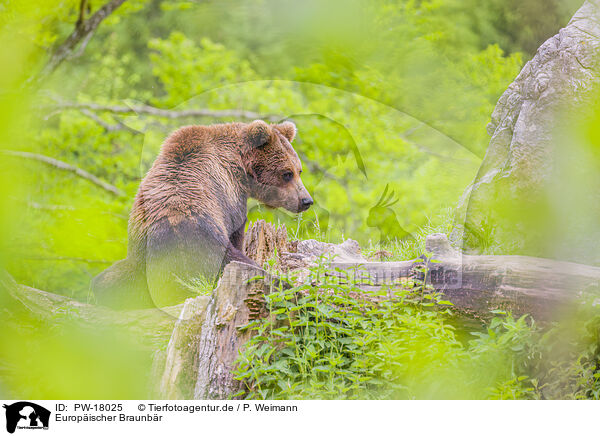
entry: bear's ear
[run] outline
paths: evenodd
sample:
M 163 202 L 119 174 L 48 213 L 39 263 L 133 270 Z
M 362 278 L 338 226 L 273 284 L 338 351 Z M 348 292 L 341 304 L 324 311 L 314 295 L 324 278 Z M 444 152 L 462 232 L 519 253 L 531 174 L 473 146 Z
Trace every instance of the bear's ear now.
M 247 125 L 246 131 L 246 136 L 249 143 L 252 147 L 262 147 L 268 144 L 270 139 L 270 130 L 268 125 L 264 121 L 260 120 L 256 120 Z
M 284 122 L 274 126 L 276 128 L 283 134 L 286 138 L 291 143 L 295 137 L 297 132 L 297 129 L 294 123 L 290 121 L 286 121 Z

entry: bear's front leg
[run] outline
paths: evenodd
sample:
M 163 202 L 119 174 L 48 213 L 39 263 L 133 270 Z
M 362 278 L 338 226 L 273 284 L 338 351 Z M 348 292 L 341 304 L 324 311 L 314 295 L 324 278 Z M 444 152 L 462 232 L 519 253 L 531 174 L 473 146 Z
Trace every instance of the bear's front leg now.
M 244 252 L 243 247 L 244 235 L 244 231 L 246 222 L 245 220 L 241 227 L 232 233 L 229 239 L 231 243 L 231 245 L 239 251 L 243 253 Z
M 244 224 L 234 232 L 231 235 L 229 239 L 230 243 L 227 248 L 226 258 L 223 267 L 228 263 L 232 261 L 237 261 L 251 265 L 258 266 L 257 263 L 245 255 L 243 248 L 245 221 Z

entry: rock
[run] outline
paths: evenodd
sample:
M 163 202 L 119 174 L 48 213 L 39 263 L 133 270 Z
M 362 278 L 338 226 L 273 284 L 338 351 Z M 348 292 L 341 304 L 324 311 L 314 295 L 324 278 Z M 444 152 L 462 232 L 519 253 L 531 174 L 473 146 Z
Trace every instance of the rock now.
M 327 243 L 311 239 L 300 241 L 297 245 L 297 253 L 304 257 L 305 262 L 309 263 L 315 261 L 321 256 L 331 258 L 337 262 L 366 262 L 367 260 L 360 252 L 360 247 L 357 241 L 349 239 L 340 244 Z
M 543 44 L 498 101 L 488 128 L 491 138 L 487 152 L 476 177 L 460 199 L 456 217 L 457 227 L 450 237 L 468 252 L 475 253 L 486 251 L 559 258 L 580 262 L 600 262 L 599 244 L 600 236 L 599 220 L 600 164 L 589 145 L 577 140 L 577 123 L 587 121 L 595 110 L 600 73 L 600 0 L 588 0 L 575 14 L 567 26 Z
M 459 253 L 451 245 L 447 235 L 443 233 L 435 233 L 430 235 L 427 235 L 425 245 L 426 251 L 432 253 L 438 257 L 456 257 Z

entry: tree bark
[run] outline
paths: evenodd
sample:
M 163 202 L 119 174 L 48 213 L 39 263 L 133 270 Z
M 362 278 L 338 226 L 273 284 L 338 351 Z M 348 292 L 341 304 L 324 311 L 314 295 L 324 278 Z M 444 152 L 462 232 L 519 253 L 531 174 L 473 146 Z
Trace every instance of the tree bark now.
M 113 325 L 128 329 L 140 337 L 140 343 L 158 351 L 170 337 L 166 352 L 157 351 L 154 373 L 158 389 L 157 396 L 172 399 L 223 399 L 232 397 L 242 387 L 233 377 L 234 363 L 240 351 L 251 337 L 253 332 L 239 328 L 269 314 L 263 298 L 279 283 L 259 267 L 232 261 L 225 269 L 217 287 L 210 297 L 197 297 L 172 308 L 116 312 L 17 284 L 4 270 L 0 269 L 0 301 L 7 297 L 17 302 L 23 309 L 47 319 L 64 312 L 87 325 Z M 426 249 L 432 256 L 403 262 L 371 262 L 361 260 L 354 243 L 341 244 L 332 248 L 332 244 L 300 242 L 296 261 L 311 263 L 315 257 L 337 250 L 357 260 L 330 263 L 327 273 L 330 279 L 343 281 L 354 280 L 368 298 L 370 292 L 390 283 L 406 284 L 407 280 L 418 279 L 425 280 L 452 302 L 458 312 L 486 318 L 493 309 L 509 310 L 518 315 L 529 313 L 539 320 L 557 320 L 557 311 L 572 308 L 583 291 L 596 291 L 600 282 L 600 268 L 555 260 L 517 256 L 480 256 L 462 255 L 451 248 L 446 235 L 437 234 L 427 237 Z
M 287 230 L 284 224 L 276 228 L 272 223 L 268 223 L 264 220 L 259 220 L 250 224 L 244 236 L 244 244 L 243 249 L 245 254 L 259 265 L 262 265 L 277 254 L 289 251 L 287 237 Z M 279 262 L 280 255 L 274 258 Z
M 231 262 L 226 267 L 218 285 L 212 295 L 206 311 L 205 319 L 202 325 L 198 348 L 198 367 L 197 380 L 194 393 L 194 399 L 227 399 L 236 393 L 241 387 L 239 382 L 233 379 L 232 371 L 239 351 L 251 337 L 252 333 L 248 330 L 240 330 L 239 327 L 246 325 L 253 320 L 266 316 L 263 297 L 275 283 L 266 275 L 264 270 L 251 265 L 244 264 L 237 262 Z M 248 280 L 258 276 L 264 277 L 253 282 Z
M 425 249 L 433 255 L 429 260 L 425 258 L 399 262 L 333 262 L 328 274 L 341 279 L 343 275 L 334 269 L 355 270 L 352 279 L 363 289 L 368 291 L 386 284 L 397 283 L 412 279 L 423 279 L 435 289 L 443 292 L 445 296 L 459 311 L 485 317 L 493 310 L 508 310 L 516 315 L 529 314 L 539 320 L 556 320 L 562 313 L 572 309 L 580 297 L 587 292 L 596 292 L 600 283 L 600 268 L 576 263 L 523 256 L 489 256 L 463 255 L 451 248 L 446 235 L 436 234 L 427 237 Z

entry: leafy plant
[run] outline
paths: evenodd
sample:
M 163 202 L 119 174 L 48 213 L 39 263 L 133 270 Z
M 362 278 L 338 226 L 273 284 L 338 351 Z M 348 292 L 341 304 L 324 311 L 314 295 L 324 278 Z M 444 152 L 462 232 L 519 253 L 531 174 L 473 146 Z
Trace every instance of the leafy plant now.
M 495 310 L 485 330 L 471 332 L 475 339 L 462 342 L 452 324 L 452 305 L 438 293 L 416 280 L 383 288 L 381 292 L 366 294 L 353 283 L 354 273 L 339 271 L 342 280 L 334 281 L 324 275 L 325 261 L 321 259 L 304 282 L 287 289 L 275 288 L 265 298 L 271 316 L 253 322 L 243 328 L 252 331 L 254 335 L 238 358 L 235 376 L 245 387 L 237 395 L 254 399 L 402 399 L 418 398 L 525 399 L 554 398 L 597 398 L 600 391 L 598 364 L 598 318 L 590 317 L 575 330 L 584 333 L 574 341 L 572 324 L 541 328 L 528 315 L 515 318 L 509 313 Z M 429 272 L 425 261 L 421 272 L 423 281 Z M 572 342 L 569 351 L 564 346 L 566 339 Z
M 245 327 L 257 334 L 251 340 L 239 358 L 236 378 L 242 381 L 248 389 L 250 398 L 400 398 L 409 396 L 409 387 L 405 384 L 408 374 L 420 371 L 419 367 L 425 361 L 441 363 L 449 350 L 461 347 L 454 337 L 452 327 L 444 322 L 440 315 L 449 303 L 441 301 L 438 294 L 422 287 L 407 288 L 393 287 L 367 295 L 352 282 L 353 273 L 343 274 L 341 283 L 324 279 L 324 263 L 322 259 L 304 283 L 288 289 L 275 289 L 265 297 L 271 316 L 267 319 L 256 321 Z M 418 352 L 412 347 L 427 344 Z M 435 304 L 437 310 L 430 310 Z

